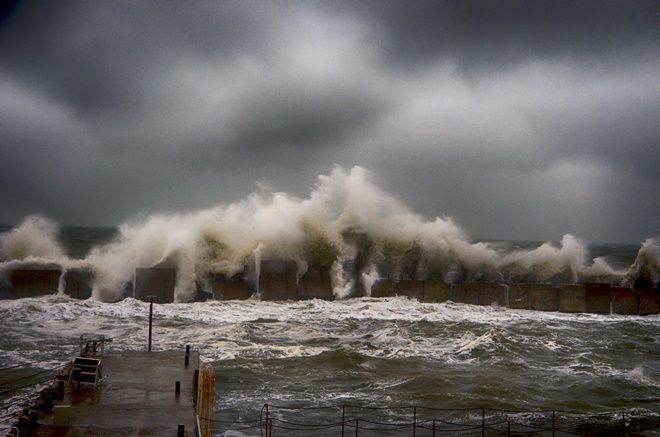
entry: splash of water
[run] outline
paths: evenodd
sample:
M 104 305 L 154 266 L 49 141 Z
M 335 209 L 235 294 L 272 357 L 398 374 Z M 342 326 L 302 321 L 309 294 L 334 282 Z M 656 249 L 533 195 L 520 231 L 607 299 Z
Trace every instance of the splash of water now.
M 155 215 L 142 221 L 122 224 L 115 241 L 93 248 L 83 260 L 68 259 L 56 241 L 57 229 L 55 224 L 41 217 L 28 217 L 19 226 L 0 236 L 0 270 L 4 271 L 20 262 L 54 263 L 66 268 L 86 268 L 94 273 L 93 296 L 105 300 L 118 298 L 127 282 L 131 281 L 136 267 L 174 267 L 177 272 L 175 295 L 178 301 L 190 301 L 198 283 L 204 283 L 210 274 L 243 275 L 258 288 L 260 259 L 289 259 L 297 261 L 299 277 L 310 266 L 330 269 L 335 294 L 339 297 L 367 294 L 371 284 L 379 278 L 404 279 L 440 279 L 445 281 L 474 280 L 517 282 L 572 282 L 593 278 L 615 282 L 645 274 L 654 284 L 658 279 L 658 241 L 651 239 L 644 243 L 637 261 L 628 273 L 614 270 L 602 257 L 589 262 L 586 244 L 574 236 L 565 235 L 559 245 L 546 243 L 534 249 L 508 252 L 488 243 L 472 243 L 462 229 L 448 216 L 427 220 L 375 185 L 367 171 L 358 166 L 348 170 L 336 166 L 329 175 L 320 175 L 308 198 L 300 199 L 284 193 L 259 191 L 238 202 L 187 214 Z

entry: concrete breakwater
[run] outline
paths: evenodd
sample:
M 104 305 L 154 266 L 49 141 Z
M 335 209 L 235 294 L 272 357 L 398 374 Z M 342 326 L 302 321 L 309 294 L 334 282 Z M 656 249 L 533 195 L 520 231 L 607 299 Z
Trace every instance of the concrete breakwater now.
M 660 314 L 660 292 L 656 290 L 625 288 L 609 284 L 563 284 L 462 282 L 450 284 L 436 280 L 398 280 L 381 279 L 372 284 L 369 296 L 376 298 L 403 296 L 425 302 L 443 302 L 448 301 L 476 305 L 495 305 L 507 308 L 575 313 L 622 314 L 645 315 Z M 258 293 L 262 300 L 277 301 L 314 299 L 335 300 L 330 268 L 310 267 L 300 277 L 294 260 L 265 260 L 261 262 L 257 285 L 241 275 L 231 277 L 221 274 L 213 274 L 205 278 L 206 287 L 198 283 L 194 300 L 214 299 L 219 300 L 249 299 Z M 62 270 L 52 266 L 41 266 L 33 269 L 16 269 L 11 271 L 0 290 L 0 298 L 11 299 L 61 293 L 74 298 L 86 299 L 92 296 L 94 276 L 92 272 L 81 270 Z M 156 267 L 152 268 L 137 268 L 132 282 L 127 282 L 124 288 L 122 298 L 131 297 L 145 301 L 152 299 L 158 303 L 169 303 L 174 301 L 177 278 L 177 271 L 172 268 Z

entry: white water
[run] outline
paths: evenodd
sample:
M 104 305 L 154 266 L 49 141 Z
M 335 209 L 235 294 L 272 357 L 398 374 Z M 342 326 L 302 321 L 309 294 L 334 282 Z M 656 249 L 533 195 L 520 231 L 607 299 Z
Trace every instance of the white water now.
M 95 277 L 93 294 L 96 299 L 107 300 L 119 297 L 125 283 L 131 281 L 136 267 L 173 266 L 177 272 L 176 299 L 182 302 L 191 300 L 196 282 L 204 283 L 209 273 L 240 274 L 247 270 L 251 282 L 258 284 L 258 261 L 262 259 L 293 259 L 298 263 L 300 275 L 311 265 L 321 265 L 331 269 L 335 294 L 339 297 L 347 297 L 357 281 L 369 285 L 384 275 L 396 279 L 405 276 L 423 279 L 431 277 L 447 281 L 472 280 L 534 282 L 571 282 L 594 279 L 616 283 L 644 276 L 656 283 L 660 277 L 660 240 L 651 238 L 643 244 L 637 261 L 628 272 L 614 270 L 603 258 L 589 259 L 586 243 L 571 235 L 564 235 L 559 244 L 546 243 L 534 249 L 505 252 L 488 243 L 472 243 L 465 232 L 450 217 L 436 217 L 430 220 L 412 212 L 402 203 L 372 183 L 367 171 L 357 166 L 348 170 L 337 167 L 328 175 L 320 175 L 308 198 L 299 199 L 285 193 L 257 192 L 238 202 L 185 214 L 155 215 L 144 220 L 121 224 L 117 238 L 109 244 L 96 247 L 82 260 L 68 259 L 57 242 L 57 225 L 42 217 L 30 216 L 14 229 L 0 235 L 0 281 L 8 282 L 7 271 L 22 266 L 54 264 L 64 269 L 81 268 L 92 271 Z

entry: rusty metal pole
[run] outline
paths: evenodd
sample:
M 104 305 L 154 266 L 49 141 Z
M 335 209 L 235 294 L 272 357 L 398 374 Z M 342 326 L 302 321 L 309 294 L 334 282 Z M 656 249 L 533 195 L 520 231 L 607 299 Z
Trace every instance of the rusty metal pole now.
M 152 327 L 153 307 L 153 296 L 150 296 L 149 318 L 148 337 L 148 352 L 152 352 Z

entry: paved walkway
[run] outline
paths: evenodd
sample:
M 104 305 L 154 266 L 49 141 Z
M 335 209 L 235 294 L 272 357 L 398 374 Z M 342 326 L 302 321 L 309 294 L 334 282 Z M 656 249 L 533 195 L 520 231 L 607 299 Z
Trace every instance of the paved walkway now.
M 185 425 L 185 436 L 194 436 L 195 422 L 192 394 L 192 383 L 195 369 L 198 369 L 198 352 L 191 352 L 189 366 L 185 366 L 185 351 L 133 352 L 110 353 L 102 357 L 102 375 L 107 376 L 100 387 L 96 388 L 83 384 L 79 393 L 73 384 L 67 388 L 63 401 L 56 401 L 55 405 L 71 405 L 70 416 L 70 427 L 53 427 L 53 414 L 47 414 L 40 417 L 39 426 L 33 436 L 79 437 L 84 436 L 176 436 L 178 425 Z M 178 397 L 175 393 L 175 381 L 181 381 L 181 391 Z

